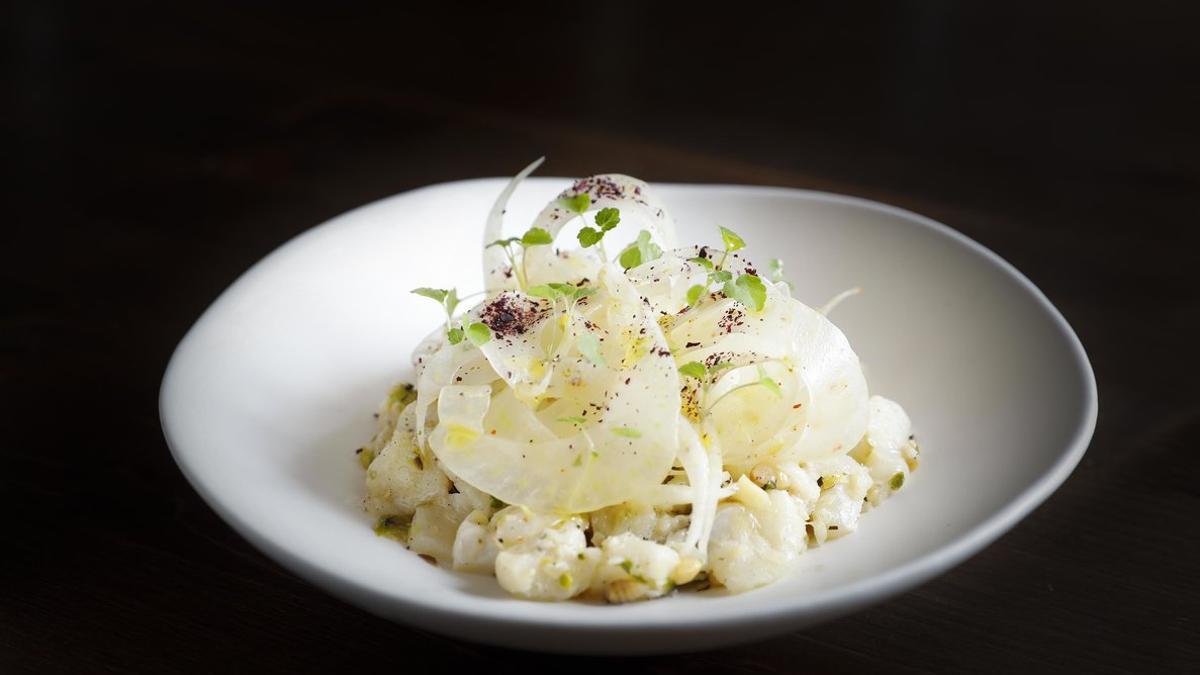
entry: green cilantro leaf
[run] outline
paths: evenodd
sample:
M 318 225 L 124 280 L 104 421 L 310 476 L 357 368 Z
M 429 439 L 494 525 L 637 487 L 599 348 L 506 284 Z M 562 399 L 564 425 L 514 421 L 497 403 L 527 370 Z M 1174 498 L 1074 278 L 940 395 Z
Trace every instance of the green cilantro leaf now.
M 536 227 L 531 227 L 520 239 L 522 246 L 527 247 L 538 245 L 548 245 L 553 243 L 553 238 L 547 230 Z
M 612 207 L 607 207 L 599 211 L 594 218 L 595 222 L 602 232 L 606 232 L 616 227 L 620 222 L 619 210 Z
M 459 302 L 456 289 L 452 288 L 448 290 L 422 287 L 412 290 L 411 292 L 418 295 L 432 299 L 442 305 L 446 313 L 447 319 L 451 318 Z
M 690 306 L 695 306 L 703 295 L 707 293 L 708 290 L 706 286 L 697 284 L 690 287 L 687 292 L 687 301 Z
M 757 275 L 744 274 L 737 277 L 736 281 L 726 281 L 723 289 L 726 296 L 736 300 L 745 306 L 758 312 L 762 310 L 766 300 L 766 289 L 761 279 Z
M 727 270 L 721 270 L 710 274 L 710 283 L 724 283 L 733 279 L 733 274 Z
M 623 250 L 618 259 L 623 269 L 629 270 L 642 264 L 642 257 L 641 252 L 635 244 L 631 244 Z
M 701 362 L 692 361 L 678 368 L 680 374 L 697 379 L 703 379 L 707 374 L 707 368 Z
M 578 214 L 586 212 L 590 206 L 591 202 L 589 194 L 585 193 L 582 193 L 569 197 L 560 198 L 559 203 L 569 210 Z
M 604 366 L 605 362 L 600 350 L 599 342 L 595 335 L 589 332 L 585 332 L 578 337 L 576 341 L 576 345 L 580 353 L 589 361 L 595 365 L 600 366 Z
M 689 262 L 695 263 L 700 265 L 704 267 L 711 272 L 714 270 L 714 264 L 709 258 L 701 257 L 694 257 L 689 259 Z
M 411 292 L 418 295 L 432 299 L 439 303 L 444 303 L 447 295 L 448 291 L 441 289 L 423 287 L 421 288 L 413 289 Z
M 465 333 L 461 327 L 455 327 L 447 330 L 447 336 L 448 340 L 451 345 L 455 345 L 462 341 Z
M 553 300 L 559 295 L 549 284 L 542 284 L 540 285 L 532 286 L 526 289 L 525 293 L 530 296 L 544 298 Z
M 491 340 L 492 334 L 490 329 L 486 324 L 479 322 L 475 322 L 466 327 L 466 336 L 474 346 L 480 346 Z
M 556 282 L 552 282 L 547 284 L 555 293 L 561 297 L 572 297 L 577 289 L 574 285 L 566 283 Z
M 581 229 L 577 235 L 580 243 L 585 249 L 596 244 L 602 239 L 603 232 L 589 226 Z
M 646 230 L 642 230 L 635 241 L 628 246 L 620 255 L 618 259 L 623 268 L 628 270 L 661 257 L 662 249 L 652 241 L 650 233 Z
M 735 252 L 745 247 L 745 242 L 739 235 L 725 227 L 719 226 L 721 236 L 726 252 Z
M 634 428 L 628 427 L 613 428 L 612 433 L 616 435 L 628 438 L 640 438 L 642 435 L 640 431 Z

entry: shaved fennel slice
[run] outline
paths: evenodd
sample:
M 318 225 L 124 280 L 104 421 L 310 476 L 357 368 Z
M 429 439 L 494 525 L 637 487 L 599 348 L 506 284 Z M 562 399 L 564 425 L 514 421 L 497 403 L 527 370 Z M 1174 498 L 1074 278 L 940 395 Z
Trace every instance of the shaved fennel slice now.
M 821 314 L 827 316 L 839 305 L 844 301 L 849 298 L 862 293 L 863 289 L 860 287 L 853 287 L 837 294 L 818 309 Z
M 703 561 L 707 556 L 708 542 L 716 513 L 722 479 L 722 460 L 720 444 L 716 434 L 711 430 L 704 430 L 703 436 L 699 435 L 688 420 L 681 418 L 679 423 L 681 443 L 679 457 L 686 471 L 691 489 L 690 501 L 692 505 L 691 517 L 683 545 L 696 549 L 688 552 Z
M 798 373 L 807 386 L 808 398 L 805 432 L 798 442 L 784 449 L 778 456 L 781 460 L 798 461 L 815 461 L 847 453 L 856 446 L 866 430 L 869 413 L 867 386 L 860 362 L 843 333 L 823 315 L 793 298 L 786 298 L 794 312 L 793 334 L 794 346 L 793 358 L 798 367 Z
M 687 299 L 687 291 L 694 285 L 704 285 L 707 281 L 708 270 L 703 266 L 668 252 L 659 258 L 625 271 L 626 275 L 649 304 L 652 311 L 659 314 L 676 314 L 688 306 Z
M 555 238 L 565 225 L 578 215 L 564 206 L 560 201 L 587 193 L 590 199 L 590 209 L 615 208 L 621 209 L 622 222 L 632 218 L 642 222 L 658 240 L 663 249 L 676 248 L 675 225 L 664 204 L 646 183 L 636 178 L 620 174 L 602 174 L 581 179 L 546 205 L 536 218 L 533 226 L 547 230 Z
M 487 364 L 479 350 L 471 349 L 469 343 L 465 341 L 455 345 L 448 344 L 443 335 L 441 347 L 423 359 L 423 364 L 417 380 L 417 400 L 411 405 L 415 408 L 416 422 L 416 431 L 419 447 L 424 447 L 426 440 L 427 423 L 429 407 L 435 403 L 443 387 L 451 383 L 462 369 L 473 369 Z M 490 381 L 485 370 L 480 378 Z
M 418 378 L 423 371 L 428 360 L 447 342 L 446 337 L 446 328 L 442 325 L 440 325 L 419 342 L 417 347 L 413 351 L 411 355 L 411 362 Z
M 802 439 L 807 429 L 808 412 L 811 408 L 811 396 L 804 378 L 790 358 L 766 360 L 727 370 L 710 389 L 703 404 L 709 412 L 707 420 L 724 448 L 723 461 L 740 473 L 747 471 L 760 461 L 776 456 Z M 774 380 L 775 387 L 759 386 L 763 378 Z
M 682 314 L 667 335 L 669 344 L 678 351 L 679 361 L 722 362 L 740 366 L 746 361 L 761 363 L 771 371 L 779 370 L 765 361 L 778 361 L 790 372 L 772 372 L 772 377 L 781 384 L 782 397 L 755 386 L 734 393 L 714 410 L 725 462 L 736 471 L 747 471 L 760 460 L 771 459 L 810 461 L 845 453 L 854 447 L 865 431 L 868 411 L 866 382 L 858 359 L 842 332 L 820 313 L 783 293 L 777 284 L 767 283 L 768 298 L 762 312 L 752 312 L 731 299 L 720 299 Z M 730 387 L 742 383 L 747 375 L 730 371 Z
M 609 271 L 601 273 L 601 292 L 587 299 L 603 303 L 609 332 L 621 335 L 635 335 L 642 348 L 631 351 L 627 361 L 620 343 L 609 347 L 597 381 L 607 385 L 593 388 L 596 398 L 588 402 L 592 413 L 582 424 L 549 426 L 563 435 L 551 437 L 522 433 L 527 423 L 510 419 L 520 410 L 500 411 L 502 395 L 493 398 L 491 386 L 444 386 L 438 399 L 438 425 L 430 435 L 430 446 L 447 469 L 473 486 L 505 501 L 541 511 L 579 513 L 626 501 L 635 501 L 654 490 L 670 469 L 676 455 L 680 381 L 661 332 L 622 273 Z M 556 369 L 551 381 L 557 382 L 563 374 Z M 539 415 L 543 414 L 526 407 L 523 413 Z
M 481 352 L 501 379 L 512 389 L 517 398 L 533 406 L 549 385 L 553 374 L 555 357 L 560 355 L 560 348 L 556 349 L 552 341 L 559 328 L 552 319 L 558 316 L 547 301 L 529 296 L 519 291 L 503 291 L 470 311 L 471 321 L 483 321 L 492 330 L 492 339 L 480 347 Z
M 491 247 L 487 245 L 503 237 L 503 218 L 509 199 L 519 184 L 542 164 L 545 158 L 540 157 L 514 176 L 497 197 L 488 216 L 483 235 L 483 276 L 486 290 L 490 291 L 505 287 L 508 280 L 505 274 L 507 266 L 504 254 L 500 247 Z
M 597 279 L 601 264 L 597 257 L 584 250 L 574 249 L 557 250 L 552 246 L 535 246 L 525 249 L 523 253 L 528 286 L 533 286 L 566 280 Z

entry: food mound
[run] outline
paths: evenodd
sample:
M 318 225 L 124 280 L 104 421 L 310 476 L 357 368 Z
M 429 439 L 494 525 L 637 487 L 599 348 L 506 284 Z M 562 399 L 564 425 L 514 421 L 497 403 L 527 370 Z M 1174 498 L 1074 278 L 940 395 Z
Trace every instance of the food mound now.
M 454 570 L 493 574 L 505 591 L 524 598 L 555 601 L 586 595 L 617 603 L 658 597 L 675 590 L 722 586 L 737 593 L 779 580 L 810 543 L 820 545 L 856 530 L 860 515 L 904 486 L 919 454 L 909 419 L 898 404 L 869 394 L 860 363 L 842 332 L 819 311 L 794 299 L 778 260 L 764 274 L 742 255 L 745 243 L 732 229 L 719 228 L 721 245 L 678 246 L 669 212 L 642 180 L 617 174 L 580 179 L 547 205 L 520 237 L 500 237 L 508 197 L 541 160 L 527 167 L 501 192 L 487 220 L 482 251 L 486 292 L 468 310 L 455 289 L 422 288 L 413 291 L 442 305 L 446 320 L 413 352 L 416 384 L 397 386 L 381 406 L 376 435 L 358 453 L 366 472 L 366 508 L 376 519 L 376 531 Z M 637 236 L 619 250 L 609 251 L 618 227 Z M 555 246 L 566 226 L 577 232 L 571 247 Z

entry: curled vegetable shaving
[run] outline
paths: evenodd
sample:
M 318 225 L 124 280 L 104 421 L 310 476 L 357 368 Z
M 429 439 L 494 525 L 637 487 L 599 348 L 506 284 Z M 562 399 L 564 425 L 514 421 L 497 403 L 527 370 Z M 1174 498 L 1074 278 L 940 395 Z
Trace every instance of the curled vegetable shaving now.
M 467 360 L 452 360 L 438 372 L 427 368 L 418 392 L 437 389 L 438 422 L 429 439 L 434 453 L 451 472 L 502 501 L 544 511 L 563 513 L 585 512 L 641 497 L 659 484 L 676 457 L 680 381 L 661 331 L 625 277 L 611 266 L 602 269 L 599 289 L 586 298 L 586 306 L 567 313 L 554 311 L 544 300 L 508 290 L 476 309 L 479 320 L 490 325 L 495 338 L 479 350 L 495 375 L 493 383 L 453 384 Z M 583 345 L 594 341 L 600 347 L 591 357 Z
M 392 441 L 372 447 L 371 506 L 412 525 L 418 547 L 444 557 L 452 550 L 456 568 L 495 568 L 503 586 L 523 596 L 564 598 L 601 585 L 611 602 L 656 596 L 705 574 L 735 591 L 767 582 L 804 548 L 805 519 L 820 543 L 853 529 L 862 508 L 901 488 L 919 453 L 903 410 L 885 399 L 870 398 L 859 361 L 842 332 L 825 316 L 850 290 L 817 311 L 794 298 L 777 259 L 763 277 L 745 255 L 746 241 L 728 227 L 719 227 L 720 246 L 678 246 L 673 218 L 647 184 L 629 176 L 608 173 L 578 180 L 544 207 L 520 236 L 504 238 L 505 212 L 514 189 L 543 162 L 537 159 L 506 184 L 489 212 L 484 234 L 484 299 L 468 309 L 456 289 L 418 288 L 413 292 L 441 304 L 446 322 L 422 341 L 412 356 L 417 373 L 414 402 L 385 424 Z M 608 232 L 633 227 L 637 238 L 613 255 L 604 247 Z M 564 228 L 577 225 L 579 246 L 554 246 Z M 438 537 L 456 529 L 452 542 Z

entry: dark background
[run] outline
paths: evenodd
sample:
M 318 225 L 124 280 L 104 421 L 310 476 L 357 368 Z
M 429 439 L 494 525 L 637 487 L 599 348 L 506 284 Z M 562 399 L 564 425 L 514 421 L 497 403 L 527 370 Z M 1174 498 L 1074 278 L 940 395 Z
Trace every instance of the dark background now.
M 254 261 L 304 229 L 370 200 L 441 180 L 508 174 L 544 153 L 549 176 L 618 171 L 656 180 L 771 184 L 831 190 L 888 201 L 940 219 L 1008 258 L 1046 292 L 1077 330 L 1095 365 L 1101 397 L 1100 422 L 1090 451 L 1060 491 L 1006 537 L 943 577 L 858 615 L 760 644 L 689 656 L 591 663 L 605 668 L 703 671 L 1195 671 L 1200 664 L 1199 449 L 1196 235 L 1200 181 L 1200 12 L 1196 3 L 853 3 L 853 9 L 797 3 L 788 10 L 749 4 L 549 3 L 539 6 L 381 3 L 377 6 L 325 3 L 322 11 L 244 3 L 65 3 L 28 1 L 7 4 L 2 153 L 4 158 L 0 312 L 0 519 L 0 671 L 303 671 L 340 668 L 408 668 L 409 659 L 474 671 L 505 663 L 576 670 L 587 662 L 466 645 L 378 620 L 291 577 L 234 534 L 197 498 L 174 465 L 160 433 L 156 405 L 159 380 L 173 347 L 205 306 Z

